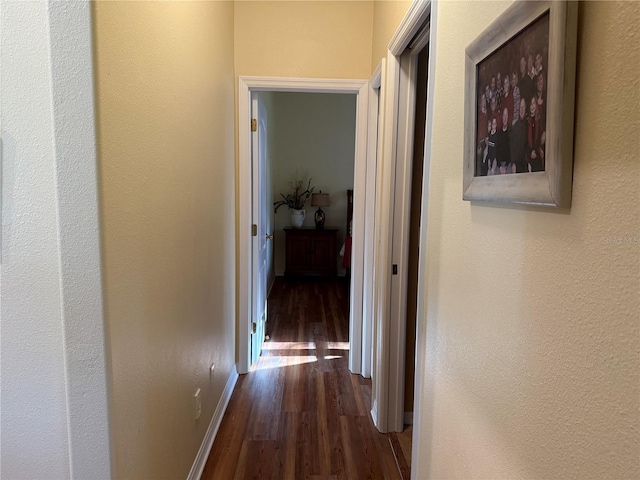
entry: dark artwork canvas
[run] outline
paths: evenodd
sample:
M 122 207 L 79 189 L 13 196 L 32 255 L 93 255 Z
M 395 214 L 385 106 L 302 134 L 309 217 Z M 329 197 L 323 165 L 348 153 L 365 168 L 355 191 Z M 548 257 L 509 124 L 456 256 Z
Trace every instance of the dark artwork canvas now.
M 549 43 L 549 13 L 547 12 L 524 29 L 477 65 L 477 120 L 475 177 L 545 171 L 545 158 L 547 97 L 546 92 Z

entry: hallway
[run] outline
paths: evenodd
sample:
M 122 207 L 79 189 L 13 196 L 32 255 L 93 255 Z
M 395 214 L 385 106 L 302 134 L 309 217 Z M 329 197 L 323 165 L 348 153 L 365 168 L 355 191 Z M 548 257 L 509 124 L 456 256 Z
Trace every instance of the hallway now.
M 372 424 L 369 413 L 370 408 L 371 380 L 348 373 L 348 324 L 349 306 L 348 283 L 342 279 L 335 281 L 292 281 L 278 277 L 269 296 L 267 333 L 271 338 L 264 344 L 261 358 L 252 372 L 239 378 L 202 476 L 202 480 L 238 478 L 285 479 L 318 478 L 352 479 L 359 478 L 400 478 L 387 435 L 379 433 Z

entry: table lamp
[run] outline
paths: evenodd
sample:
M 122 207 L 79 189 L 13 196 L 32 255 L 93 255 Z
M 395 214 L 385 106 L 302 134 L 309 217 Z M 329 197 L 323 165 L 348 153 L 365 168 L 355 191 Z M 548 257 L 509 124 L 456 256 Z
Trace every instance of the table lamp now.
M 323 193 L 321 191 L 318 193 L 313 193 L 311 199 L 311 206 L 315 206 L 319 207 L 316 212 L 314 218 L 316 224 L 316 228 L 320 229 L 324 227 L 325 219 L 325 213 L 320 207 L 330 205 L 329 198 L 329 194 Z

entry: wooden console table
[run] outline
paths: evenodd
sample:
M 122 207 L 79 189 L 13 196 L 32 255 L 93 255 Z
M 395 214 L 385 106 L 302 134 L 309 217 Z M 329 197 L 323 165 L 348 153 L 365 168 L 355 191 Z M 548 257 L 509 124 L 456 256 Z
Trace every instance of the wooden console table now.
M 337 261 L 336 238 L 338 229 L 330 227 L 319 229 L 313 227 L 296 229 L 289 227 L 284 228 L 286 238 L 286 257 L 285 276 L 312 275 L 333 277 L 337 275 Z

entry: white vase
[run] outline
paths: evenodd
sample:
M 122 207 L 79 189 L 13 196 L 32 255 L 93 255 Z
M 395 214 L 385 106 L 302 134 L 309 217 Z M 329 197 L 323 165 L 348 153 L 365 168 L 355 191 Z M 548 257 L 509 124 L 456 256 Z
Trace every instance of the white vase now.
M 293 228 L 302 228 L 303 223 L 306 215 L 306 213 L 304 209 L 298 210 L 292 209 L 291 212 L 291 223 Z

